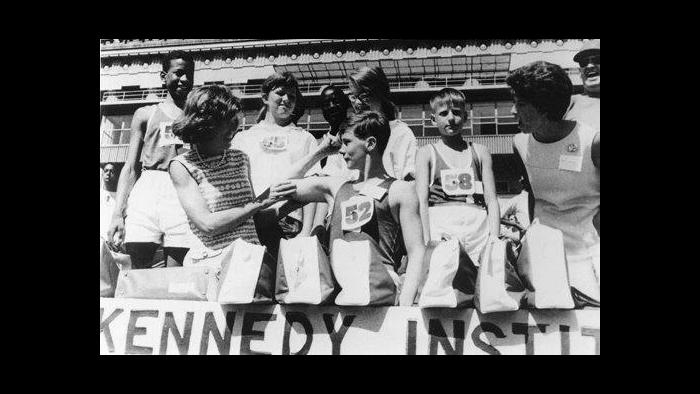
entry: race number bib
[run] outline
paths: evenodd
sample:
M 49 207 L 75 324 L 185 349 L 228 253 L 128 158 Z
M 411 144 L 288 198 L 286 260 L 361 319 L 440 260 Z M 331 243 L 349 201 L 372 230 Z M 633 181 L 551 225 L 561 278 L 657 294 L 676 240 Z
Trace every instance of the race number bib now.
M 342 220 L 342 230 L 347 231 L 351 231 L 359 229 L 370 221 L 374 212 L 374 204 L 371 197 L 360 195 L 356 195 L 341 204 Z
M 158 145 L 159 147 L 163 147 L 173 145 L 184 145 L 183 141 L 180 138 L 176 137 L 172 131 L 172 122 L 160 122 L 160 137 Z
M 477 187 L 477 183 L 481 183 L 474 179 L 472 170 L 471 169 L 449 169 L 441 170 L 441 183 L 443 189 L 447 195 L 456 196 L 470 195 L 479 192 L 479 184 Z M 481 188 L 483 194 L 483 185 Z
M 583 160 L 583 156 L 573 155 L 561 155 L 558 168 L 561 170 L 565 170 L 575 172 L 581 172 Z
M 288 139 L 288 135 L 271 135 L 263 138 L 262 142 L 261 142 L 264 149 L 274 151 L 283 151 L 287 149 Z

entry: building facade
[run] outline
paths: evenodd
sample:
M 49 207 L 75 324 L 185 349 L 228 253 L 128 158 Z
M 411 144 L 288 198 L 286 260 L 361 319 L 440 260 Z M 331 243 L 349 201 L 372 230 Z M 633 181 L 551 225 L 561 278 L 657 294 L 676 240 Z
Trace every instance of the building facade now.
M 100 162 L 124 162 L 129 143 L 131 119 L 137 107 L 161 102 L 167 94 L 160 80 L 160 57 L 169 51 L 179 49 L 191 53 L 195 60 L 194 87 L 209 84 L 226 84 L 243 102 L 242 130 L 253 126 L 261 106 L 261 85 L 264 79 L 274 72 L 290 71 L 298 79 L 307 111 L 297 124 L 318 136 L 329 129 L 319 109 L 320 89 L 331 82 L 349 91 L 347 76 L 362 66 L 381 66 L 390 81 L 391 98 L 398 107 L 399 117 L 414 131 L 420 146 L 439 139 L 439 132 L 430 120 L 429 95 L 445 87 L 452 87 L 463 91 L 467 97 L 469 113 L 464 138 L 487 146 L 492 154 L 497 192 L 502 197 L 520 192 L 513 164 L 512 135 L 518 132 L 517 122 L 511 114 L 512 98 L 505 80 L 509 71 L 533 61 L 543 60 L 558 64 L 568 71 L 576 93 L 582 91 L 578 66 L 572 59 L 586 39 L 410 40 L 382 39 L 293 39 L 271 40 L 241 39 L 154 39 L 136 40 L 100 39 Z

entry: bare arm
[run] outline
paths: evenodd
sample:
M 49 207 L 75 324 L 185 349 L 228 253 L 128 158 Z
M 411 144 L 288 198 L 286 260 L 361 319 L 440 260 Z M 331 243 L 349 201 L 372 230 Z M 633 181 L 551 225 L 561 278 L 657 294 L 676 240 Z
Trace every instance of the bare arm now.
M 517 149 L 515 145 L 513 145 L 514 156 L 516 161 L 516 173 L 520 174 L 521 178 L 521 183 L 524 189 L 528 194 L 528 217 L 530 224 L 534 219 L 534 207 L 535 199 L 529 179 L 525 166 Z
M 347 181 L 342 177 L 324 176 L 311 176 L 306 178 L 289 180 L 296 187 L 296 191 L 291 197 L 291 199 L 278 208 L 276 213 L 278 217 L 282 217 L 286 215 L 304 204 L 318 202 L 324 202 L 327 204 L 331 204 L 335 195 L 340 187 Z
M 430 174 L 431 170 L 430 165 L 430 146 L 426 146 L 419 149 L 416 158 L 416 175 L 415 188 L 419 207 L 419 211 L 422 225 L 423 237 L 426 245 L 430 239 L 430 232 L 429 209 L 428 205 L 429 197 L 429 192 Z
M 126 206 L 131 191 L 137 179 L 137 168 L 143 146 L 143 139 L 146 129 L 147 122 L 150 114 L 146 107 L 141 107 L 136 110 L 132 119 L 131 128 L 131 136 L 125 164 L 121 172 L 118 182 L 114 209 L 111 222 L 107 232 L 108 244 L 114 246 L 122 243 L 124 235 L 124 220 L 126 213 Z M 117 241 L 113 240 L 116 235 Z
M 600 132 L 598 132 L 594 138 L 591 151 L 592 151 L 592 159 L 594 164 L 598 171 L 598 175 L 600 172 Z M 593 219 L 593 223 L 599 236 L 600 236 L 600 208 Z
M 282 183 L 272 186 L 269 192 L 242 207 L 238 207 L 216 212 L 210 212 L 209 208 L 196 183 L 182 163 L 173 161 L 169 167 L 169 172 L 181 204 L 190 221 L 200 230 L 211 235 L 216 235 L 236 227 L 262 209 L 266 208 L 281 200 L 285 199 L 293 193 L 295 188 L 290 182 Z
M 316 206 L 315 216 L 314 219 L 313 228 L 316 228 L 318 226 L 323 226 L 325 222 L 325 218 L 328 212 L 328 204 L 326 203 L 317 203 Z
M 406 182 L 397 181 L 391 186 L 390 201 L 390 205 L 398 204 L 399 210 L 399 223 L 401 227 L 408 258 L 406 270 L 406 274 L 399 300 L 399 306 L 412 306 L 415 299 L 418 288 L 421 282 L 425 277 L 428 267 L 424 262 L 425 247 L 421 221 L 419 211 L 419 205 L 414 186 Z
M 495 179 L 492 167 L 492 159 L 491 155 L 486 147 L 476 143 L 474 146 L 478 151 L 479 156 L 481 160 L 482 178 L 485 202 L 487 207 L 489 228 L 490 236 L 494 238 L 498 237 L 500 233 L 500 207 L 496 196 Z

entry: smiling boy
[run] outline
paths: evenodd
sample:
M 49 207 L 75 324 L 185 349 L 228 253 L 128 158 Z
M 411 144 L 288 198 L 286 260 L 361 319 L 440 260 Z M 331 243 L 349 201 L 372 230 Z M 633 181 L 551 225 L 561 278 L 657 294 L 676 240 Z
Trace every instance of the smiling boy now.
M 167 171 L 168 163 L 183 150 L 183 144 L 172 132 L 172 122 L 181 115 L 186 98 L 193 86 L 194 74 L 194 61 L 190 55 L 182 51 L 172 51 L 163 58 L 160 76 L 168 94 L 163 103 L 139 108 L 135 111 L 132 122 L 130 143 L 125 164 L 121 172 L 117 188 L 115 207 L 108 231 L 108 242 L 114 246 L 124 243 L 127 253 L 131 256 L 132 268 L 152 268 L 152 260 L 157 248 L 162 244 L 167 263 L 169 257 L 175 260 L 168 264 L 181 265 L 193 239 L 187 220 Z M 140 161 L 142 169 L 139 177 L 137 169 Z

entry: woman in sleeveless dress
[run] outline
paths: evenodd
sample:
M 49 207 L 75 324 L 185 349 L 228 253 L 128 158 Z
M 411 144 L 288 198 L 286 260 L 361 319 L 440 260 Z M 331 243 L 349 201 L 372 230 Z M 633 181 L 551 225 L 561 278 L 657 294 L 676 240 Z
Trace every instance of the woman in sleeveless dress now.
M 530 196 L 530 217 L 546 225 L 562 231 L 572 293 L 577 306 L 591 305 L 600 306 L 600 240 L 599 231 L 600 209 L 600 133 L 586 124 L 562 119 L 568 107 L 573 89 L 571 81 L 565 71 L 557 65 L 541 61 L 529 64 L 513 71 L 508 77 L 506 82 L 512 89 L 515 103 L 512 112 L 516 116 L 521 132 L 514 137 L 513 144 L 524 180 L 524 185 Z
M 288 199 L 295 191 L 295 186 L 287 180 L 271 186 L 268 191 L 256 198 L 251 185 L 249 159 L 242 151 L 230 148 L 231 141 L 238 127 L 239 100 L 224 86 L 213 85 L 197 88 L 188 96 L 183 115 L 173 124 L 173 132 L 185 143 L 191 144 L 192 150 L 175 158 L 170 162 L 169 173 L 192 230 L 201 244 L 190 250 L 185 258 L 185 265 L 198 264 L 220 264 L 216 257 L 237 238 L 255 244 L 260 244 L 253 219 L 254 215 L 268 208 L 277 202 Z M 291 177 L 302 176 L 312 165 L 333 150 L 329 141 L 324 141 L 316 152 L 311 153 L 287 169 L 279 169 Z

